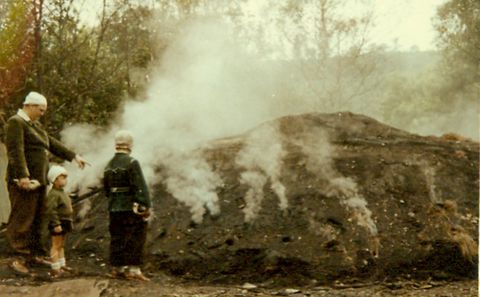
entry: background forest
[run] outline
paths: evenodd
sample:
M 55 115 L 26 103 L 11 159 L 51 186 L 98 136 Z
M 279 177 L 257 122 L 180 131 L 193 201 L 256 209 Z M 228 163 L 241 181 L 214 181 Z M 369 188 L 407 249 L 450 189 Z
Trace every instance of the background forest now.
M 184 0 L 136 1 L 132 0 L 103 0 L 96 22 L 82 20 L 82 9 L 89 1 L 79 0 L 5 0 L 0 2 L 0 98 L 5 117 L 13 114 L 31 89 L 47 95 L 50 109 L 43 120 L 51 133 L 59 135 L 61 129 L 79 123 L 87 123 L 102 127 L 111 126 L 126 101 L 144 101 L 167 86 L 155 87 L 154 77 L 167 72 L 186 83 L 180 87 L 196 92 L 198 96 L 212 96 L 211 104 L 237 96 L 252 99 L 251 105 L 272 103 L 276 106 L 269 116 L 279 116 L 291 113 L 349 111 L 365 114 L 398 128 L 424 135 L 453 132 L 478 140 L 478 107 L 480 75 L 480 2 L 473 0 L 448 0 L 439 8 L 433 21 L 438 34 L 438 51 L 422 52 L 418 51 L 396 52 L 371 42 L 369 32 L 376 25 L 369 10 L 370 1 L 352 1 L 334 0 L 265 2 L 262 19 L 253 18 L 244 4 L 249 1 L 230 1 Z M 239 103 L 232 98 L 232 110 Z M 184 75 L 191 70 L 199 75 Z M 185 91 L 183 95 L 188 98 L 190 93 Z

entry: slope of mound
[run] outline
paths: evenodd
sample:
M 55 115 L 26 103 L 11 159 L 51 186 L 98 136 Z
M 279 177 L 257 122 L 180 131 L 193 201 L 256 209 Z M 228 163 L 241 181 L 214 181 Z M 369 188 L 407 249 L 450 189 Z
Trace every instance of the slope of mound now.
M 195 279 L 200 278 L 216 282 L 263 281 L 274 279 L 322 282 L 345 277 L 383 278 L 400 274 L 418 277 L 476 277 L 478 231 L 479 143 L 464 140 L 460 141 L 414 135 L 388 126 L 367 117 L 346 112 L 331 114 L 308 114 L 284 117 L 264 124 L 240 136 L 213 141 L 194 155 L 203 159 L 217 178 L 216 186 L 199 201 L 189 202 L 172 191 L 171 171 L 160 169 L 158 173 L 165 177 L 165 184 L 157 185 L 152 192 L 157 217 L 151 222 L 147 249 L 149 270 L 163 270 L 175 275 Z M 72 251 L 82 254 L 96 253 L 106 255 L 108 248 L 108 228 L 105 197 L 97 196 L 91 199 L 92 208 L 83 221 L 79 222 L 70 242 Z M 192 167 L 196 177 L 182 184 L 183 196 L 197 195 L 205 179 L 201 169 Z

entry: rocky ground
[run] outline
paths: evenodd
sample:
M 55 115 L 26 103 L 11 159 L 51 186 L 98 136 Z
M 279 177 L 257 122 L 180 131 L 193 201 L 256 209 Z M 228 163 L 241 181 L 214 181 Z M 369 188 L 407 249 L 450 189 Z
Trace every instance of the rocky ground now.
M 68 296 L 75 291 L 76 296 L 151 296 L 154 291 L 156 296 L 369 296 L 477 296 L 478 256 L 479 143 L 454 135 L 439 137 L 421 137 L 385 125 L 365 116 L 348 113 L 310 114 L 286 117 L 262 125 L 237 137 L 214 141 L 198 151 L 177 160 L 196 175 L 192 177 L 175 169 L 167 162 L 157 172 L 166 182 L 153 188 L 153 197 L 157 217 L 150 223 L 145 271 L 152 277 L 152 283 L 140 284 L 106 278 L 108 243 L 106 200 L 101 194 L 91 197 L 87 204 L 77 203 L 79 213 L 89 210 L 77 220 L 75 230 L 70 236 L 67 249 L 71 265 L 77 268 L 77 274 L 52 282 L 44 268 L 38 268 L 36 276 L 20 277 L 14 275 L 5 264 L 12 259 L 4 239 L 0 234 L 0 292 L 8 292 L 8 296 Z M 199 199 L 191 201 L 186 198 L 199 194 Z

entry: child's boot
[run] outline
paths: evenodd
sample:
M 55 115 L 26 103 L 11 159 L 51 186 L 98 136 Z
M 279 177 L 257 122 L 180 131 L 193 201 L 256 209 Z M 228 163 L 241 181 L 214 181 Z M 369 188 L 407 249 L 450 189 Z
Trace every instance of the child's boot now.
M 55 262 L 51 264 L 51 269 L 49 273 L 52 277 L 59 277 L 63 275 L 64 273 L 64 272 L 61 268 L 61 264 L 59 262 Z
M 130 268 L 126 274 L 126 278 L 132 280 L 136 280 L 148 282 L 151 280 L 148 278 L 142 273 L 140 268 L 138 267 L 132 266 L 134 267 L 130 267 Z

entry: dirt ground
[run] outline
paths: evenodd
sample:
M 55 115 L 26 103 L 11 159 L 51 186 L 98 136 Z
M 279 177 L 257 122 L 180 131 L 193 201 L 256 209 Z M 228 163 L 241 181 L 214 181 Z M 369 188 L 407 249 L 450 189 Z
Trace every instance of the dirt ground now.
M 33 274 L 28 276 L 18 275 L 7 266 L 16 257 L 3 250 L 0 254 L 0 296 L 17 297 L 142 297 L 163 296 L 188 297 L 228 296 L 237 297 L 260 296 L 314 296 L 351 297 L 390 296 L 435 297 L 478 296 L 478 280 L 462 277 L 443 279 L 434 279 L 430 278 L 421 280 L 413 278 L 406 279 L 405 275 L 394 278 L 390 277 L 382 280 L 350 278 L 340 279 L 327 283 L 320 284 L 314 279 L 309 280 L 308 285 L 304 281 L 297 285 L 290 281 L 287 286 L 284 280 L 271 279 L 261 282 L 218 283 L 212 282 L 209 278 L 193 280 L 191 276 L 175 276 L 170 273 L 171 268 L 160 269 L 153 267 L 145 269 L 145 273 L 152 281 L 144 282 L 112 279 L 107 276 L 108 270 L 107 261 L 103 255 L 84 255 L 70 250 L 69 259 L 69 265 L 74 267 L 75 271 L 59 278 L 52 278 L 49 274 L 49 268 L 39 266 L 32 268 Z M 5 239 L 0 233 L 0 246 L 5 247 Z
M 465 297 L 478 296 L 478 280 L 462 277 L 443 279 L 434 279 L 430 278 L 421 280 L 413 278 L 407 279 L 403 276 L 381 280 L 350 278 L 320 284 L 314 279 L 309 280 L 308 285 L 304 281 L 296 286 L 294 281 L 285 286 L 285 280 L 278 280 L 272 279 L 261 282 L 218 283 L 212 282 L 209 278 L 193 280 L 191 276 L 175 276 L 170 273 L 171 268 L 162 269 L 154 268 L 146 269 L 145 273 L 152 281 L 144 282 L 112 279 L 107 276 L 108 268 L 105 257 L 92 254 L 85 258 L 72 250 L 69 255 L 69 265 L 75 268 L 75 272 L 58 278 L 52 278 L 47 267 L 36 266 L 32 269 L 33 274 L 29 276 L 18 275 L 7 266 L 15 257 L 7 252 L 0 252 L 0 296 L 17 297 L 150 297 L 154 296 L 199 297 L 230 296 L 234 297 L 263 296 L 298 296 L 367 297 L 373 296 L 452 297 L 460 296 Z M 0 246 L 4 247 L 6 243 L 4 239 L 0 234 Z
M 88 213 L 76 219 L 74 231 L 66 242 L 69 265 L 77 269 L 75 274 L 59 279 L 50 279 L 47 268 L 37 267 L 33 276 L 17 276 L 6 266 L 14 258 L 5 239 L 0 232 L 0 296 L 109 296 L 113 297 L 174 296 L 478 296 L 478 239 L 479 143 L 453 135 L 442 137 L 421 137 L 385 125 L 365 116 L 348 113 L 331 114 L 308 114 L 281 118 L 233 138 L 217 140 L 206 146 L 200 154 L 211 170 L 222 179 L 213 189 L 218 200 L 191 208 L 176 197 L 168 182 L 153 187 L 152 195 L 156 216 L 149 226 L 144 270 L 153 281 L 144 283 L 108 279 L 108 216 L 105 198 L 101 193 L 76 206 L 78 213 L 88 206 Z M 166 179 L 177 172 L 166 165 L 157 172 Z M 189 176 L 184 174 L 181 178 L 183 189 L 189 188 Z M 187 167 L 202 164 L 185 156 Z M 216 202 L 217 212 L 206 206 Z M 197 179 L 203 167 L 195 169 Z M 262 182 L 256 189 L 252 180 Z M 194 210 L 204 211 L 196 217 Z
M 167 296 L 185 297 L 190 296 L 202 297 L 225 296 L 239 297 L 248 296 L 326 296 L 339 297 L 402 296 L 423 297 L 434 296 L 453 297 L 460 296 L 465 297 L 478 296 L 478 281 L 474 280 L 454 281 L 455 282 L 424 281 L 420 282 L 401 280 L 393 282 L 379 282 L 369 283 L 359 282 L 346 284 L 338 282 L 327 286 L 317 286 L 313 285 L 306 287 L 298 286 L 273 288 L 259 284 L 252 284 L 248 283 L 236 285 L 210 285 L 171 278 L 161 274 L 150 275 L 152 281 L 148 283 L 141 283 L 129 281 L 114 280 L 100 277 L 81 277 L 44 282 L 22 284 L 22 280 L 17 278 L 15 280 L 3 279 L 0 284 L 0 296 L 19 297 L 92 297 L 102 296 L 109 297 L 134 296 L 138 297 Z

